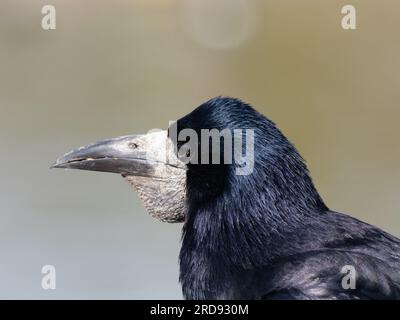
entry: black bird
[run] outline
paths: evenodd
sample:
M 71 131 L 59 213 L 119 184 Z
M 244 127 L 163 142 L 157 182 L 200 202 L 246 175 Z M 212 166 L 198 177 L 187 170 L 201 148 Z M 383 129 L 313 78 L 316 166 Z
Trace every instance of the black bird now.
M 236 170 L 244 164 L 223 162 L 207 164 L 200 161 L 184 162 L 179 150 L 187 150 L 185 157 L 210 149 L 202 139 L 194 148 L 184 149 L 189 139 L 181 141 L 172 137 L 172 130 L 137 136 L 126 136 L 101 142 L 74 150 L 56 161 L 53 167 L 113 172 L 121 174 L 135 187 L 151 215 L 163 221 L 172 222 L 184 222 L 180 263 L 180 280 L 185 299 L 400 299 L 400 240 L 378 228 L 341 213 L 331 211 L 324 203 L 314 186 L 304 162 L 295 148 L 272 122 L 245 103 L 237 99 L 225 97 L 217 97 L 203 104 L 174 124 L 178 135 L 185 129 L 191 129 L 200 135 L 201 129 L 234 130 L 252 129 L 254 133 L 254 165 L 250 174 L 237 174 Z M 226 139 L 219 139 L 219 161 L 225 156 Z M 240 146 L 244 148 L 245 138 Z

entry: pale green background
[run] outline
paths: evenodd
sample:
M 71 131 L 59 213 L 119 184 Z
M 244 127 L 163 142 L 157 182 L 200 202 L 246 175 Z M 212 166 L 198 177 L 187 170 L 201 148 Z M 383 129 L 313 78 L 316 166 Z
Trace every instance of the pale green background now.
M 33 0 L 0 0 L 0 298 L 181 298 L 177 263 L 181 225 L 168 225 L 155 221 L 146 213 L 136 195 L 124 181 L 117 175 L 47 169 L 57 156 L 75 147 L 104 138 L 167 127 L 168 121 L 179 118 L 207 99 L 220 94 L 242 98 L 275 121 L 284 132 L 296 145 L 308 163 L 313 178 L 326 203 L 333 209 L 345 212 L 400 236 L 400 169 L 399 127 L 400 109 L 400 1 L 352 0 L 357 10 L 357 30 L 346 31 L 341 28 L 341 7 L 350 1 L 293 0 L 249 1 L 236 0 L 178 1 L 71 1 L 50 1 L 57 8 L 57 30 L 45 31 L 41 29 L 41 6 L 50 2 Z M 57 268 L 57 290 L 45 292 L 41 287 L 41 266 L 52 263 Z

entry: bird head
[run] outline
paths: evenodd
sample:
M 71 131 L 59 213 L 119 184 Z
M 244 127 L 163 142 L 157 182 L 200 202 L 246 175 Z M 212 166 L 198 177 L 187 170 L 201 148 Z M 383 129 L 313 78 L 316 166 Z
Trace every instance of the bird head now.
M 170 222 L 182 222 L 188 220 L 188 211 L 195 211 L 203 206 L 210 206 L 238 211 L 246 210 L 240 206 L 253 204 L 257 201 L 269 206 L 274 206 L 274 211 L 281 211 L 295 205 L 297 211 L 306 210 L 323 204 L 309 177 L 307 169 L 302 159 L 294 147 L 273 123 L 247 104 L 237 99 L 226 97 L 217 97 L 206 102 L 185 116 L 175 122 L 165 131 L 153 132 L 143 135 L 131 135 L 105 140 L 73 150 L 57 160 L 52 167 L 118 173 L 131 183 L 136 190 L 150 214 L 161 221 Z
M 168 137 L 167 131 L 158 131 L 140 135 L 130 135 L 104 140 L 78 148 L 69 152 L 57 159 L 52 168 L 78 169 L 83 170 L 107 172 L 120 174 L 124 178 L 134 187 L 149 213 L 154 217 L 164 222 L 183 222 L 185 217 L 184 210 L 185 198 L 186 165 L 177 158 L 171 141 Z

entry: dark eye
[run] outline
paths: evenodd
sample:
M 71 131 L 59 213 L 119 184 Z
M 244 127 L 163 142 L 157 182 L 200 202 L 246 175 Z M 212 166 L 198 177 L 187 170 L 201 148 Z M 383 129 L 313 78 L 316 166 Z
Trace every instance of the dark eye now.
M 129 145 L 129 148 L 134 149 L 138 148 L 138 144 L 133 142 L 129 143 L 128 147 Z

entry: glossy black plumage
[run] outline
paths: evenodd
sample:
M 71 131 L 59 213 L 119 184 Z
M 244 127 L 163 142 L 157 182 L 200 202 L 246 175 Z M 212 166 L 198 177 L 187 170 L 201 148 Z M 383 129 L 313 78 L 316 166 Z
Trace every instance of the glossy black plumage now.
M 251 128 L 255 130 L 255 161 L 254 172 L 247 176 L 235 176 L 234 165 L 190 165 L 187 174 L 187 219 L 185 223 L 180 258 L 180 280 L 182 284 L 184 297 L 188 299 L 351 299 L 391 299 L 400 298 L 400 240 L 375 227 L 328 209 L 315 189 L 304 162 L 294 147 L 276 127 L 273 123 L 248 105 L 236 99 L 219 97 L 205 103 L 178 121 L 178 131 L 185 128 L 200 129 L 237 129 Z M 357 272 L 356 289 L 344 289 L 341 284 L 341 268 L 345 265 L 353 265 Z

